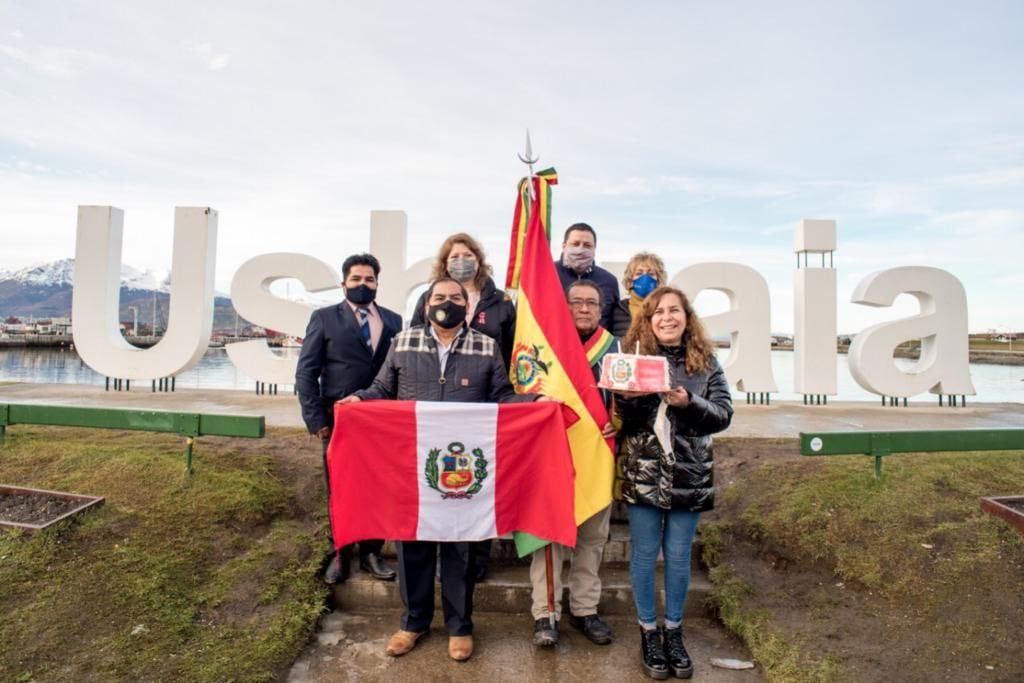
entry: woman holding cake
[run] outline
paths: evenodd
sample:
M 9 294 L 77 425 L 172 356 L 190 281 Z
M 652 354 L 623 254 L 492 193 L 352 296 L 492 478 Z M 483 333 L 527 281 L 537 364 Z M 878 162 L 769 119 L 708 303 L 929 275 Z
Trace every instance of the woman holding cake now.
M 639 252 L 630 259 L 626 267 L 622 281 L 623 289 L 629 293 L 628 297 L 618 301 L 612 311 L 612 327 L 610 331 L 616 336 L 622 338 L 627 334 L 632 320 L 639 316 L 644 300 L 660 285 L 666 283 L 666 273 L 664 264 L 661 258 L 652 252 Z
M 690 575 L 690 552 L 700 513 L 713 508 L 712 434 L 728 428 L 733 412 L 729 387 L 710 340 L 683 291 L 663 286 L 651 292 L 634 318 L 621 347 L 644 356 L 665 358 L 669 383 L 666 392 L 622 392 L 616 399 L 616 412 L 622 421 L 618 447 L 615 488 L 616 498 L 627 503 L 632 542 L 631 579 L 641 632 L 642 664 L 652 678 L 691 677 L 693 667 L 683 643 L 682 619 Z M 663 630 L 658 629 L 656 609 L 655 564 L 660 550 L 663 554 L 666 601 Z

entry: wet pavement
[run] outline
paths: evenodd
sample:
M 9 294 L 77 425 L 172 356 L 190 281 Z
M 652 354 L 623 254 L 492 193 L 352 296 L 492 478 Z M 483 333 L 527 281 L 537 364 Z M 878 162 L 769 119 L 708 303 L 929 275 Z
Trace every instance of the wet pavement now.
M 816 406 L 809 406 L 794 402 L 776 402 L 769 405 L 751 405 L 741 402 L 734 404 L 736 413 L 732 425 L 722 436 L 744 438 L 755 437 L 796 438 L 800 431 L 835 431 L 913 429 L 1019 428 L 1024 424 L 1024 403 L 969 404 L 965 407 L 940 407 L 936 404 L 889 407 L 879 403 L 847 402 Z M 29 403 L 235 414 L 242 415 L 265 415 L 268 427 L 302 427 L 297 399 L 291 394 L 268 395 L 226 390 L 183 389 L 170 393 L 153 393 L 148 383 L 137 384 L 128 392 L 105 391 L 103 387 L 87 385 L 19 383 L 0 385 L 0 402 Z
M 388 657 L 384 652 L 387 639 L 397 627 L 399 615 L 396 610 L 355 614 L 332 612 L 326 616 L 317 639 L 296 662 L 287 676 L 288 683 L 339 683 L 343 681 L 389 681 L 395 683 L 437 681 L 616 681 L 620 683 L 650 681 L 641 668 L 639 650 L 639 628 L 630 617 L 611 617 L 606 619 L 616 632 L 617 641 L 607 646 L 594 646 L 580 633 L 566 624 L 562 627 L 560 643 L 553 649 L 539 649 L 531 643 L 533 621 L 529 615 L 475 614 L 474 656 L 467 662 L 455 662 L 447 656 L 447 636 L 436 616 L 434 629 L 411 653 L 399 658 Z M 687 618 L 684 624 L 687 648 L 695 662 L 693 681 L 708 683 L 752 683 L 764 680 L 760 668 L 738 671 L 715 668 L 709 663 L 712 658 L 730 658 L 746 660 L 749 656 L 743 647 L 710 620 Z

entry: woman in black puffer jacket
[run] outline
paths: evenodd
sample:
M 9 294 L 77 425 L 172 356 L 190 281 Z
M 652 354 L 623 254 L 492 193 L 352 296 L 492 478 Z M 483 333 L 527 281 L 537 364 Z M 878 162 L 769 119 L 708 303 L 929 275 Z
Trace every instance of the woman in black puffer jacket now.
M 672 287 L 658 287 L 643 303 L 642 314 L 634 319 L 622 346 L 627 350 L 639 348 L 642 355 L 661 355 L 668 359 L 671 390 L 662 394 L 626 394 L 616 397 L 616 412 L 621 419 L 615 481 L 616 497 L 627 503 L 632 541 L 631 580 L 641 629 L 642 661 L 646 672 L 654 678 L 665 678 L 670 672 L 679 678 L 692 675 L 692 664 L 683 644 L 681 624 L 690 574 L 690 551 L 700 512 L 713 508 L 712 434 L 728 428 L 733 412 L 728 384 L 706 333 L 684 293 Z M 660 550 L 665 554 L 664 576 L 666 597 L 664 632 L 658 631 L 655 598 L 655 564 Z

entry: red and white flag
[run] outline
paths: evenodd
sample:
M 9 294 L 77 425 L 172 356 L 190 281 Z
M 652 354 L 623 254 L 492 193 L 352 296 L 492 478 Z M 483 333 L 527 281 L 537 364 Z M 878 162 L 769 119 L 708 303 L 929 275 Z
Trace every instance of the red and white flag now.
M 547 402 L 503 404 L 395 401 L 369 401 L 335 406 L 335 425 L 328 451 L 331 521 L 336 547 L 367 539 L 450 541 L 478 541 L 519 530 L 567 546 L 575 546 L 574 474 L 561 405 Z

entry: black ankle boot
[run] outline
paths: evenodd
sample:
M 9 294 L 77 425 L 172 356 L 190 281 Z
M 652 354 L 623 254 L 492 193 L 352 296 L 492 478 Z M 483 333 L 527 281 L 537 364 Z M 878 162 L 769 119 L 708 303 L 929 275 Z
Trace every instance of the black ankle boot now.
M 641 651 L 643 668 L 650 677 L 659 680 L 667 679 L 669 673 L 668 663 L 665 656 L 660 630 L 645 630 L 641 627 Z
M 691 678 L 693 671 L 693 665 L 683 643 L 682 627 L 666 628 L 664 632 L 664 647 L 671 673 L 677 678 Z

